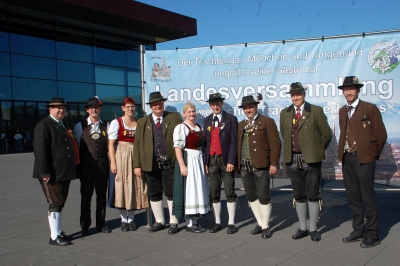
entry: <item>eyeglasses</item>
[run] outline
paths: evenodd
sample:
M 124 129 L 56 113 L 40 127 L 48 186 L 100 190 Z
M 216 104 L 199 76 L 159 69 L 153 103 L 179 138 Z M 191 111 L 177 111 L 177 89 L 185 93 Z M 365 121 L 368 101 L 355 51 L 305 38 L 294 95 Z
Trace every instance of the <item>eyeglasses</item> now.
M 124 106 L 124 108 L 129 109 L 135 109 L 135 106 Z

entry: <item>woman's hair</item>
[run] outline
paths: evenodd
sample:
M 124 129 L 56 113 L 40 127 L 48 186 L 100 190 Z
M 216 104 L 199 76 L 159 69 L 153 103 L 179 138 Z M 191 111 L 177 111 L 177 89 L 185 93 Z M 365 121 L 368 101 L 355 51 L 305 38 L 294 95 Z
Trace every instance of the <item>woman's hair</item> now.
M 122 106 L 124 106 L 128 103 L 132 103 L 133 105 L 137 105 L 136 104 L 135 100 L 131 97 L 127 96 L 128 97 L 125 97 L 122 103 Z
M 184 114 L 189 108 L 192 108 L 196 110 L 196 106 L 192 103 L 190 102 L 186 102 L 188 103 L 185 103 L 182 109 L 182 117 L 185 118 L 186 118 Z

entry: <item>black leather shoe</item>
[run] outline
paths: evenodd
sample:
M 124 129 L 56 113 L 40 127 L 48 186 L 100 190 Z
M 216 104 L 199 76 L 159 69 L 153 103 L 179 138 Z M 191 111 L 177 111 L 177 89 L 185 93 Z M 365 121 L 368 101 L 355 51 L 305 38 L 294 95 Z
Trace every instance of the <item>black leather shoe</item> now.
M 186 229 L 187 232 L 196 233 L 203 233 L 203 232 L 199 227 L 197 224 L 194 224 L 190 227 L 187 226 Z
M 137 229 L 136 223 L 133 221 L 131 221 L 128 225 L 129 231 L 136 231 Z
M 111 229 L 110 229 L 105 225 L 100 229 L 96 229 L 97 232 L 107 233 L 111 233 L 112 232 Z
M 126 232 L 130 231 L 129 230 L 129 224 L 124 222 L 122 222 L 121 225 L 121 231 Z
M 237 230 L 235 226 L 236 225 L 228 225 L 227 232 L 227 234 L 233 234 L 237 232 Z
M 210 232 L 211 233 L 216 233 L 221 230 L 222 230 L 222 228 L 220 224 L 214 223 L 215 224 L 211 227 Z
M 296 233 L 292 236 L 292 240 L 293 239 L 297 240 L 305 237 L 308 236 L 308 232 L 306 229 L 305 231 L 300 229 L 298 229 Z
M 201 232 L 206 232 L 207 230 L 207 229 L 203 227 L 199 224 L 197 224 L 198 228 L 201 230 L 203 231 Z
M 66 235 L 64 231 L 61 231 L 60 236 L 65 239 L 69 241 L 70 241 L 74 238 L 73 237 L 69 236 Z
M 261 234 L 262 233 L 262 229 L 261 226 L 257 225 L 251 232 L 251 235 Z
M 89 235 L 90 234 L 88 229 L 82 229 L 81 233 L 81 237 L 82 235 L 84 237 Z
M 169 235 L 173 235 L 177 233 L 178 233 L 179 229 L 178 231 L 178 225 L 176 224 L 170 224 L 170 226 L 168 232 Z
M 311 231 L 309 232 L 311 239 L 311 240 L 316 242 L 321 240 L 321 236 L 317 230 L 313 231 Z
M 261 236 L 263 239 L 267 239 L 271 237 L 272 235 L 272 233 L 271 233 L 269 228 L 265 229 L 262 229 L 262 233 Z
M 356 234 L 357 233 L 352 232 L 349 236 L 342 239 L 342 242 L 345 243 L 350 243 L 360 241 L 362 238 L 363 237 Z
M 361 248 L 370 248 L 380 244 L 380 241 L 378 239 L 366 238 L 365 238 L 360 245 Z
M 152 225 L 154 226 L 152 226 L 147 230 L 150 232 L 156 232 L 162 230 L 166 228 L 166 226 L 160 223 L 157 223 L 157 222 Z
M 63 246 L 69 245 L 73 244 L 69 241 L 65 239 L 59 235 L 58 235 L 56 239 L 54 240 L 53 241 L 50 237 L 49 244 L 50 245 L 52 245 Z

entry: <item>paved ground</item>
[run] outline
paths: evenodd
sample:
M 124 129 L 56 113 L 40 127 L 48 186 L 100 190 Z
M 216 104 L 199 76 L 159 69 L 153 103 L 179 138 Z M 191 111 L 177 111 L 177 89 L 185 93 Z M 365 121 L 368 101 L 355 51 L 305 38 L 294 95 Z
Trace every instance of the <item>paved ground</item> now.
M 47 220 L 47 204 L 37 181 L 32 178 L 33 153 L 0 155 L 0 265 L 179 265 L 361 265 L 399 265 L 400 237 L 400 192 L 377 192 L 379 208 L 381 245 L 371 249 L 361 249 L 358 243 L 345 244 L 340 241 L 352 231 L 349 213 L 343 192 L 325 191 L 323 195 L 325 205 L 318 224 L 323 239 L 318 243 L 312 242 L 309 237 L 299 240 L 292 240 L 291 236 L 297 229 L 297 220 L 290 192 L 280 191 L 272 191 L 273 205 L 272 218 L 270 223 L 273 233 L 272 239 L 264 240 L 259 235 L 253 236 L 249 234 L 255 225 L 255 221 L 246 201 L 243 191 L 238 191 L 241 210 L 237 211 L 236 219 L 239 230 L 235 235 L 226 235 L 226 226 L 227 220 L 225 200 L 222 208 L 224 230 L 214 234 L 208 232 L 201 234 L 193 234 L 182 230 L 174 236 L 169 236 L 166 230 L 155 233 L 148 233 L 146 225 L 146 214 L 143 210 L 135 219 L 140 226 L 136 232 L 122 232 L 119 228 L 119 213 L 113 209 L 108 209 L 107 218 L 108 224 L 113 230 L 112 234 L 95 233 L 86 237 L 80 237 L 79 216 L 80 201 L 79 188 L 79 181 L 74 181 L 71 186 L 68 200 L 63 212 L 63 230 L 74 236 L 73 245 L 65 247 L 48 246 L 49 232 Z M 211 214 L 200 221 L 204 227 L 209 228 L 214 221 Z M 325 187 L 343 187 L 342 181 L 325 181 Z M 290 187 L 287 180 L 274 180 L 274 187 Z M 237 179 L 237 188 L 241 187 L 240 179 Z M 376 188 L 385 188 L 379 184 Z

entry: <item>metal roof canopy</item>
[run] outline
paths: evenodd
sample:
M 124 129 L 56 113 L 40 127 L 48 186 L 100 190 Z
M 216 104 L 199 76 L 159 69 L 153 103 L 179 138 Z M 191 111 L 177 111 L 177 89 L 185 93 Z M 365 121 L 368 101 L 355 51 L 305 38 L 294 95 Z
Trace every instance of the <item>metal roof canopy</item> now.
M 148 45 L 197 35 L 197 23 L 196 19 L 131 0 L 35 0 L 0 0 L 0 28 L 6 28 L 15 32 L 38 35 L 57 36 L 62 39 L 71 37 L 78 38 L 85 37 L 89 38 L 94 37 L 109 41 L 113 39 L 118 45 L 123 39 L 127 46 Z M 92 32 L 93 36 L 87 36 L 87 32 Z

